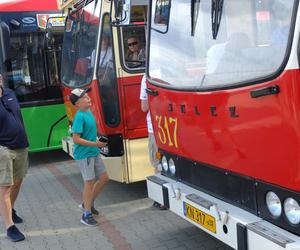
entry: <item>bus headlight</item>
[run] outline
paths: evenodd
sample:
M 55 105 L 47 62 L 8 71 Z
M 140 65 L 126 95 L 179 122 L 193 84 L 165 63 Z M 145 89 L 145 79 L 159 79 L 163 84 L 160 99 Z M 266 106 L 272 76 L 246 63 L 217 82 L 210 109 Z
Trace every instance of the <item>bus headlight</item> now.
M 167 172 L 168 170 L 168 162 L 165 156 L 163 156 L 161 162 L 162 166 L 164 171 Z
M 284 202 L 284 211 L 287 218 L 289 222 L 295 225 L 300 223 L 300 208 L 298 203 L 295 199 L 291 198 L 287 198 Z
M 278 217 L 281 215 L 282 211 L 281 201 L 280 200 L 278 196 L 273 192 L 269 191 L 266 196 L 266 201 L 267 207 L 269 211 L 271 214 L 272 215 L 277 218 Z
M 176 169 L 175 164 L 172 158 L 170 158 L 169 161 L 169 169 L 172 175 L 175 175 Z

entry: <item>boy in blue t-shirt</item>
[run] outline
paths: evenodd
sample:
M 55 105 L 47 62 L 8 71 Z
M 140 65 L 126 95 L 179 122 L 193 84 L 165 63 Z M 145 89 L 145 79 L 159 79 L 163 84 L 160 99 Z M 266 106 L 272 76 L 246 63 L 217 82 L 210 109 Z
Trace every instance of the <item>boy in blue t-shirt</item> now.
M 100 156 L 100 147 L 106 146 L 106 144 L 97 140 L 97 131 L 95 118 L 90 110 L 91 104 L 91 100 L 87 93 L 90 89 L 74 89 L 69 97 L 72 104 L 76 106 L 78 110 L 74 118 L 72 129 L 74 145 L 74 156 L 82 175 L 84 181 L 83 198 L 83 203 L 78 206 L 84 211 L 81 220 L 82 223 L 89 226 L 97 226 L 98 224 L 93 215 L 97 215 L 100 213 L 94 208 L 93 204 L 95 199 L 99 194 L 104 186 L 109 180 L 104 164 Z

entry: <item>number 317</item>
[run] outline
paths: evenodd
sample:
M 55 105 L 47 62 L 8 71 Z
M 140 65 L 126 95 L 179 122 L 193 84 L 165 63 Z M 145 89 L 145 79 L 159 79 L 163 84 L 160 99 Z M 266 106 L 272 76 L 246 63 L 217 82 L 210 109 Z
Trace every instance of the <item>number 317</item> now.
M 158 131 L 158 135 L 159 139 L 162 144 L 167 144 L 171 147 L 173 147 L 178 148 L 177 135 L 177 118 L 168 117 L 159 115 L 156 115 L 155 118 L 156 123 L 157 121 Z

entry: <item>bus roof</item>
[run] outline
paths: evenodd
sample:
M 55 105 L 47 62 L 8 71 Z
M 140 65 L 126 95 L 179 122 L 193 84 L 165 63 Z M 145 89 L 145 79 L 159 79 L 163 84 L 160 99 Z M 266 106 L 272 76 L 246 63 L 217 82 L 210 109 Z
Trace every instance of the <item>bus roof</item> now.
M 55 0 L 43 0 L 39 1 L 33 0 L 0 0 L 0 12 L 17 12 L 36 11 L 56 10 L 58 10 L 57 1 Z

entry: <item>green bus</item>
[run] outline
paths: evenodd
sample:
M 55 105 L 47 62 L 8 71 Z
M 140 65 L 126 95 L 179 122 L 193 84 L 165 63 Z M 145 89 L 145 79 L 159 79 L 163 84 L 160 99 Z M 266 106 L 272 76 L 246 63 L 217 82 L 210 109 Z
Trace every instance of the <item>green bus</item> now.
M 22 5 L 15 0 L 10 0 L 0 4 L 0 19 L 8 25 L 10 33 L 9 55 L 6 64 L 7 73 L 5 75 L 5 81 L 8 87 L 14 90 L 19 101 L 30 145 L 30 152 L 36 152 L 62 148 L 61 139 L 67 134 L 68 122 L 62 96 L 60 78 L 61 51 L 63 38 L 63 29 L 52 29 L 51 36 L 46 35 L 46 30 L 47 20 L 52 17 L 60 14 L 57 8 L 56 0 L 38 2 L 33 0 L 22 1 Z M 60 25 L 59 22 L 53 22 L 54 25 Z

